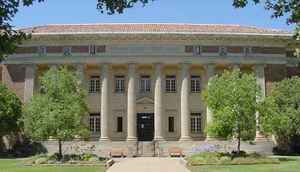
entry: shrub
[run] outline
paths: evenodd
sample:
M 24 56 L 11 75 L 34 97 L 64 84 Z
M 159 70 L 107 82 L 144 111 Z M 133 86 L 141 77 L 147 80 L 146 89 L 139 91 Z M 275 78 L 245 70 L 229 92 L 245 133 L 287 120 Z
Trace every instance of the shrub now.
M 35 160 L 35 164 L 43 164 L 47 163 L 48 159 L 47 157 L 43 157 L 39 158 Z

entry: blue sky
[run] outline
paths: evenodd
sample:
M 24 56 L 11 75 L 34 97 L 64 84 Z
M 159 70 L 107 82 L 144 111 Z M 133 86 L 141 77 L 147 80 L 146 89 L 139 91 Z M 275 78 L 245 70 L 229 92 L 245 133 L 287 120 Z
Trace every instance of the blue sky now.
M 274 19 L 270 19 L 271 12 L 266 11 L 263 7 L 263 5 L 256 6 L 253 4 L 243 9 L 235 9 L 232 5 L 232 0 L 211 0 L 207 1 L 201 0 L 156 0 L 143 7 L 139 5 L 131 9 L 125 10 L 124 14 L 116 14 L 112 15 L 102 14 L 96 9 L 97 0 L 45 0 L 46 2 L 40 4 L 36 3 L 30 7 L 22 7 L 13 20 L 12 24 L 17 28 L 23 28 L 32 26 L 36 26 L 48 24 L 75 24 L 98 23 L 182 23 L 205 24 L 228 24 L 254 26 L 265 28 L 293 30 L 294 26 L 286 24 L 286 18 Z

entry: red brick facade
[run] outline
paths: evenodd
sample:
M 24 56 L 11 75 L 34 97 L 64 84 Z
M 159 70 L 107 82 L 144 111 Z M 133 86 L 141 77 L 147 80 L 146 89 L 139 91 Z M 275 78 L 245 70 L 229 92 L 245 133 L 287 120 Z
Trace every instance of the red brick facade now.
M 63 49 L 63 47 L 61 46 L 47 46 L 46 50 L 48 54 L 49 53 L 62 53 Z
M 190 46 L 185 46 L 185 53 L 193 53 L 194 51 L 194 47 L 189 45 Z
M 38 47 L 19 47 L 16 49 L 16 53 L 19 54 L 33 54 L 38 52 Z
M 231 47 L 227 47 L 227 49 L 228 53 L 243 53 L 244 51 L 244 47 L 238 46 L 229 46 Z
M 285 48 L 279 47 L 253 47 L 252 49 L 252 53 L 259 54 L 285 54 L 286 52 Z
M 15 92 L 18 97 L 23 101 L 24 94 L 25 78 L 25 69 L 23 65 L 14 65 L 10 64 L 12 65 L 3 65 L 2 70 L 2 80 L 8 87 L 10 89 Z
M 72 46 L 72 53 L 88 53 L 89 51 L 89 47 L 87 46 Z
M 217 46 L 202 46 L 202 52 L 205 53 L 218 53 L 219 51 L 219 47 Z
M 106 46 L 104 45 L 100 46 L 96 46 L 98 47 L 96 48 L 98 53 L 102 53 L 106 52 Z

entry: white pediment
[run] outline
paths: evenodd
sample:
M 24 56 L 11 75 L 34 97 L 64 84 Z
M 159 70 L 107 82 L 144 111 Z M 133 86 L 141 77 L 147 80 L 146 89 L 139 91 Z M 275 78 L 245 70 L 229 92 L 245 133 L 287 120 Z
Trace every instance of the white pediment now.
M 154 102 L 153 98 L 145 96 L 146 97 L 143 97 L 137 98 L 136 103 L 139 104 L 154 104 Z

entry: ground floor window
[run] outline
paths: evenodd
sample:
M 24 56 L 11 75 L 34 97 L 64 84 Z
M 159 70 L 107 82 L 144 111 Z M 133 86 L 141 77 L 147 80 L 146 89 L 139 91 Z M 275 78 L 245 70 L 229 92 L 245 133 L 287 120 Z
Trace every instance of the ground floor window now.
M 90 130 L 92 133 L 99 133 L 100 131 L 100 113 L 91 113 L 90 116 L 89 120 Z
M 118 117 L 117 120 L 117 132 L 123 132 L 123 118 L 122 117 Z
M 174 132 L 174 118 L 175 117 L 171 116 L 169 117 L 168 118 L 168 128 L 169 126 L 168 131 L 170 132 Z
M 201 131 L 201 113 L 191 113 L 191 132 L 194 133 L 200 133 Z

